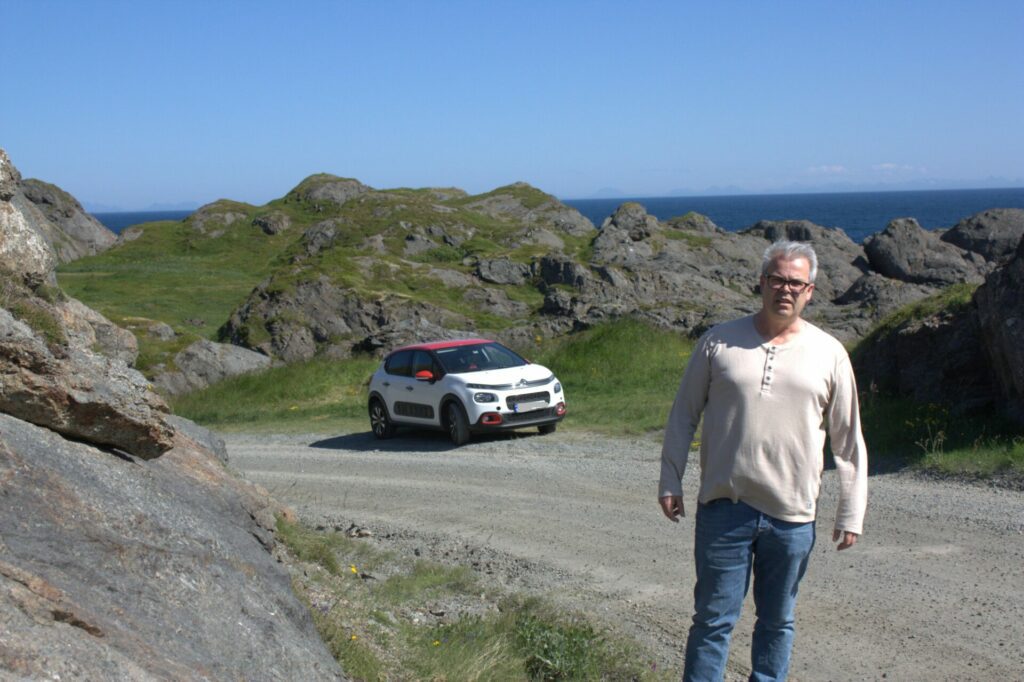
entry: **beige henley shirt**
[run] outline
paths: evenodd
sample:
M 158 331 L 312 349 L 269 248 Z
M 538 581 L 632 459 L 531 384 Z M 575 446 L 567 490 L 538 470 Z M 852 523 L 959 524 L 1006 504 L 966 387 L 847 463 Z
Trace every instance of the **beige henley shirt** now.
M 862 435 L 855 379 L 847 352 L 836 339 L 805 320 L 801 332 L 785 344 L 771 345 L 756 331 L 753 315 L 716 326 L 701 338 L 687 366 L 668 420 L 663 446 L 659 496 L 681 495 L 681 482 L 693 438 L 703 413 L 704 420 L 700 448 L 701 483 L 698 498 L 703 503 L 720 498 L 742 501 L 768 515 L 788 522 L 814 521 L 824 459 L 824 444 L 828 433 L 841 488 L 834 528 L 861 534 L 867 499 L 867 451 Z

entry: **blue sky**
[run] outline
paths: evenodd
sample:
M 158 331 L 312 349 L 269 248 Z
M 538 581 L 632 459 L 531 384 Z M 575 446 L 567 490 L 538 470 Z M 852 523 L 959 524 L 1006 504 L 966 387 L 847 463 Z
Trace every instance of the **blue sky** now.
M 3 65 L 0 143 L 25 176 L 55 182 L 87 204 L 132 210 L 182 202 L 197 205 L 222 197 L 260 204 L 283 195 L 309 173 L 329 172 L 380 187 L 458 186 L 476 194 L 521 179 L 562 198 L 792 191 L 1023 186 L 1024 168 L 1024 2 L 759 2 L 443 1 L 285 2 L 1 0 L 0 61 Z

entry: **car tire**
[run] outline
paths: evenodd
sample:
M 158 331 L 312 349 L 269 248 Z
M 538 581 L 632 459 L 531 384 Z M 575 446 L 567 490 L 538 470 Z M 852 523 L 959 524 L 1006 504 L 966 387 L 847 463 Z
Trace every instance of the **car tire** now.
M 458 402 L 453 400 L 447 404 L 445 411 L 448 433 L 452 441 L 456 446 L 460 446 L 468 442 L 470 438 L 468 419 L 464 410 Z
M 394 424 L 391 420 L 386 408 L 382 401 L 375 399 L 370 402 L 369 409 L 369 414 L 371 429 L 374 435 L 378 439 L 389 439 L 394 435 L 396 428 Z
M 556 422 L 551 424 L 546 424 L 538 426 L 538 430 L 541 435 L 547 435 L 555 432 L 557 427 Z

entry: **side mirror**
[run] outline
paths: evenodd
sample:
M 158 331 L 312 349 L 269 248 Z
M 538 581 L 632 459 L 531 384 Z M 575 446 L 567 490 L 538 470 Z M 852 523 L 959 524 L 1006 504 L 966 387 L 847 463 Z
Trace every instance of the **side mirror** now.
M 435 378 L 433 373 L 429 370 L 421 370 L 415 374 L 416 381 L 430 382 L 434 381 Z

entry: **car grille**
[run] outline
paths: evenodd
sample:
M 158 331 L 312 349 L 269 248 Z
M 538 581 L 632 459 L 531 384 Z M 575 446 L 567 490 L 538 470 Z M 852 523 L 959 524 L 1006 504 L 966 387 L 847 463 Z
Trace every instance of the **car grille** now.
M 505 423 L 529 422 L 557 417 L 556 408 L 550 408 L 520 413 L 503 413 L 502 418 Z
M 506 402 L 507 407 L 512 410 L 515 410 L 515 406 L 520 403 L 527 403 L 541 401 L 548 403 L 550 402 L 550 394 L 546 391 L 540 392 L 514 395 L 507 397 Z

